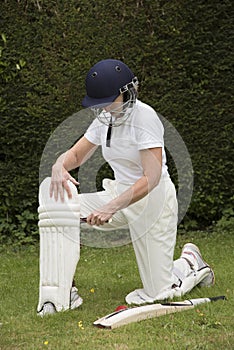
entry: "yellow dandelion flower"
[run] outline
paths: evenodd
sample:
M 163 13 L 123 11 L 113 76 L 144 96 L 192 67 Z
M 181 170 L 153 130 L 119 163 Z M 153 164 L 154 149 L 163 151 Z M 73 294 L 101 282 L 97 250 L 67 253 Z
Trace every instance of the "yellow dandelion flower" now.
M 81 321 L 78 322 L 78 327 L 83 330 L 84 329 L 83 324 L 83 322 Z
M 90 293 L 94 293 L 95 292 L 94 288 L 91 288 L 90 291 Z
M 44 345 L 48 345 L 49 342 L 46 340 L 45 342 L 44 340 Z

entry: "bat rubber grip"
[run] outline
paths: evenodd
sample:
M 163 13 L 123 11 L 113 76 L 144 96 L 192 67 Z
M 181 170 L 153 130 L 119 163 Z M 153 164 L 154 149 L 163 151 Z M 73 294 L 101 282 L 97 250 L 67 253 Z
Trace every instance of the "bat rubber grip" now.
M 211 302 L 221 300 L 227 300 L 226 296 L 222 295 L 222 296 L 211 297 L 209 298 Z

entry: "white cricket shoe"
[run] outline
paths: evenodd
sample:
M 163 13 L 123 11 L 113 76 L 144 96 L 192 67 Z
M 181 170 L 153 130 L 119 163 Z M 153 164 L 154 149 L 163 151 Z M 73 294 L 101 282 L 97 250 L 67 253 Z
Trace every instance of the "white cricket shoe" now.
M 72 287 L 71 289 L 70 296 L 70 309 L 73 310 L 77 308 L 83 303 L 83 299 L 78 295 L 78 291 L 76 287 Z M 55 307 L 53 303 L 49 302 L 48 302 L 44 304 L 42 309 L 39 313 L 38 311 L 38 316 L 44 317 L 45 316 L 54 314 L 57 312 Z
M 184 246 L 180 257 L 186 259 L 189 264 L 190 264 L 191 268 L 195 270 L 195 271 L 199 271 L 205 268 L 210 268 L 210 272 L 207 276 L 206 275 L 202 281 L 200 281 L 198 285 L 203 286 L 209 286 L 214 284 L 215 282 L 215 277 L 214 272 L 210 266 L 206 263 L 202 257 L 201 253 L 199 249 L 195 244 L 191 243 L 188 243 L 184 245 Z
M 73 309 L 71 310 L 78 308 L 81 304 L 82 306 L 83 300 L 78 294 L 78 289 L 76 287 L 72 287 L 70 295 L 70 309 Z
M 54 305 L 52 303 L 48 302 L 44 304 L 42 309 L 41 311 L 37 313 L 37 315 L 43 317 L 49 315 L 55 314 L 57 312 Z

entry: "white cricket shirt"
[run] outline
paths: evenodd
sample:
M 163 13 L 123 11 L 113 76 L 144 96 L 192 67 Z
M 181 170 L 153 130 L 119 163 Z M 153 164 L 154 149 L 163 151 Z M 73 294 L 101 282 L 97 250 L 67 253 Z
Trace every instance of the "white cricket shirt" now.
M 137 100 L 133 112 L 123 125 L 112 128 L 110 147 L 106 147 L 106 141 L 108 126 L 103 124 L 96 118 L 89 127 L 84 135 L 87 139 L 89 141 L 97 145 L 101 145 L 103 157 L 110 165 L 114 172 L 115 179 L 123 183 L 132 184 L 136 182 L 139 178 L 143 176 L 143 169 L 141 163 L 140 150 L 157 147 L 162 147 L 162 176 L 167 174 L 166 156 L 164 146 L 164 128 L 156 112 L 148 105 Z

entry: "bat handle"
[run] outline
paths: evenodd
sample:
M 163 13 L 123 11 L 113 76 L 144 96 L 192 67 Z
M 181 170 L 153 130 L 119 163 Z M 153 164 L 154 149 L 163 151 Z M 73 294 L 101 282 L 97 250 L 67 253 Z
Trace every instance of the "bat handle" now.
M 85 218 L 80 218 L 80 223 L 87 223 L 87 217 L 83 217 Z M 110 218 L 110 219 L 105 222 L 107 223 L 111 223 L 112 222 L 112 218 Z
M 189 301 L 193 304 L 192 305 L 196 306 L 200 304 L 208 302 L 212 302 L 220 300 L 226 300 L 226 297 L 224 296 L 217 296 L 213 297 L 201 298 L 192 299 Z
M 221 300 L 227 300 L 226 296 L 222 295 L 223 296 L 219 296 L 211 297 L 209 298 L 211 302 Z

